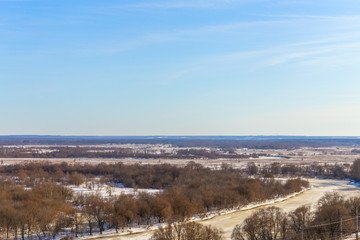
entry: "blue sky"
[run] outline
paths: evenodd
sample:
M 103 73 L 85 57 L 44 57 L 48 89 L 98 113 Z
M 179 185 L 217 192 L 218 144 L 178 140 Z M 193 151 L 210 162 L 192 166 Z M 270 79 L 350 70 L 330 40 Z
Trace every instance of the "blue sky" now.
M 360 3 L 356 0 L 181 0 L 158 1 L 154 0 L 85 0 L 0 0 L 0 135 L 13 134 L 115 135 L 339 135 L 360 135 Z

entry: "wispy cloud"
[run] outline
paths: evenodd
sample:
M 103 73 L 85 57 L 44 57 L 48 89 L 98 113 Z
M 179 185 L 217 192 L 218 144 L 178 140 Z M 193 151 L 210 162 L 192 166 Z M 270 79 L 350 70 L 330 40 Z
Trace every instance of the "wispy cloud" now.
M 31 0 L 0 0 L 0 2 L 29 2 L 33 0 Z
M 290 43 L 287 45 L 293 45 L 293 47 L 321 45 L 337 42 L 347 42 L 352 40 L 350 39 L 357 40 L 360 36 L 360 21 L 360 15 L 348 16 L 322 16 L 300 15 L 275 15 L 276 19 L 270 16 L 266 19 L 251 21 L 232 22 L 227 24 L 207 25 L 185 29 L 174 30 L 142 35 L 136 38 L 120 42 L 117 44 L 109 44 L 113 47 L 104 52 L 113 53 L 127 51 L 136 49 L 148 45 L 181 40 L 191 40 L 198 37 L 204 37 L 209 34 L 235 31 L 248 28 L 252 28 L 253 32 L 262 31 L 263 28 L 275 28 L 286 25 L 289 27 L 298 23 L 301 23 L 304 19 L 310 21 L 311 24 L 319 24 L 322 26 L 330 26 L 332 32 L 324 32 L 324 38 L 310 39 L 306 41 Z M 197 4 L 194 2 L 185 2 L 180 3 L 176 2 L 166 4 L 177 6 L 177 4 L 183 4 L 183 6 Z M 310 50 L 306 52 L 310 52 L 317 53 L 319 50 Z M 142 3 L 145 4 L 154 4 L 153 2 L 151 3 Z M 223 3 L 228 1 L 219 1 Z M 332 22 L 338 23 L 333 25 Z M 160 4 L 159 2 L 154 5 Z M 322 52 L 325 50 L 320 50 Z
M 302 59 L 308 59 L 306 58 L 317 56 L 331 52 L 331 50 L 327 49 L 323 49 L 325 50 L 306 51 L 301 51 L 295 52 L 297 51 L 291 52 L 291 51 L 287 53 L 277 56 L 269 57 L 271 58 L 263 63 L 267 66 L 273 66 L 282 64 L 286 63 L 290 61 Z
M 159 44 L 174 41 L 184 41 L 188 40 L 190 41 L 194 38 L 199 37 L 203 37 L 211 34 L 235 30 L 245 28 L 251 27 L 255 28 L 261 26 L 265 26 L 282 23 L 283 21 L 277 20 L 279 21 L 259 21 L 239 22 L 235 22 L 227 24 L 212 25 L 208 25 L 202 26 L 196 28 L 182 29 L 170 31 L 166 31 L 157 33 L 147 34 L 134 38 L 117 42 L 115 41 L 108 42 L 103 46 L 107 46 L 100 49 L 96 48 L 95 52 L 102 54 L 108 54 L 117 53 L 121 52 L 134 50 L 143 47 L 154 44 Z M 89 52 L 93 52 L 91 49 Z
M 117 6 L 121 8 L 145 9 L 168 9 L 191 8 L 209 8 L 228 7 L 234 4 L 241 4 L 257 2 L 262 2 L 266 0 L 194 0 L 190 1 L 188 0 L 184 0 L 182 1 L 148 1 L 126 4 L 122 4 Z
M 204 1 L 183 1 L 175 2 L 177 1 L 173 1 L 171 2 L 144 2 L 128 4 L 123 4 L 118 6 L 118 7 L 123 8 L 137 8 L 141 9 L 146 8 L 162 8 L 166 9 L 187 8 L 204 8 L 211 7 L 214 5 L 210 2 Z
M 274 41 L 268 47 L 262 48 L 258 47 L 247 51 L 239 51 L 239 48 L 234 47 L 234 51 L 215 55 L 192 56 L 190 62 L 200 65 L 205 64 L 211 65 L 217 63 L 227 63 L 232 64 L 250 59 L 260 67 L 269 67 L 284 64 L 291 62 L 305 64 L 319 64 L 331 61 L 336 62 L 342 61 L 348 63 L 352 61 L 359 62 L 357 55 L 360 50 L 360 24 L 348 27 L 348 23 L 358 22 L 353 19 L 360 19 L 360 15 L 348 16 L 329 16 L 295 15 L 272 15 L 266 20 L 235 22 L 224 24 L 207 25 L 185 29 L 173 30 L 147 34 L 126 40 L 118 41 L 115 40 L 104 42 L 100 48 L 91 46 L 81 47 L 74 51 L 80 51 L 86 54 L 113 54 L 135 50 L 152 45 L 180 41 L 186 41 L 191 45 L 193 40 L 206 39 L 212 36 L 216 37 L 225 32 L 237 33 L 242 29 L 253 29 L 252 32 L 259 32 L 265 29 L 271 29 L 275 30 L 286 25 L 287 28 L 291 28 L 305 19 L 318 26 L 328 26 L 332 31 L 319 31 L 317 38 L 310 35 L 302 41 L 289 41 L 286 43 L 281 43 Z M 188 67 L 183 70 L 179 70 L 169 79 L 176 79 L 188 73 Z M 197 2 L 185 2 L 183 3 L 176 2 L 166 3 L 169 4 L 194 4 Z M 333 22 L 339 23 L 333 27 Z M 344 26 L 349 29 L 340 29 Z M 153 2 L 142 4 L 155 4 Z
M 286 64 L 290 62 L 309 65 L 312 66 L 322 64 L 338 65 L 339 66 L 349 64 L 356 64 L 360 63 L 358 56 L 360 52 L 360 39 L 353 41 L 333 42 L 329 42 L 326 44 L 318 44 L 319 41 L 313 41 L 317 44 L 312 45 L 308 44 L 303 46 L 301 42 L 297 43 L 273 47 L 261 50 L 240 52 L 215 56 L 211 58 L 213 62 L 219 61 L 223 62 L 230 61 L 242 61 L 248 59 L 252 59 L 257 63 L 258 67 L 266 66 L 268 67 Z
M 185 63 L 179 71 L 186 74 L 190 72 L 193 74 L 203 71 L 212 71 L 212 69 L 228 68 L 232 69 L 233 73 L 237 74 L 233 68 L 235 65 L 240 73 L 244 69 L 257 72 L 260 69 L 285 65 L 287 64 L 308 66 L 316 68 L 320 66 L 333 67 L 352 66 L 360 64 L 359 53 L 360 55 L 360 36 L 357 40 L 351 38 L 347 39 L 334 37 L 331 41 L 316 40 L 305 42 L 297 42 L 255 50 L 231 52 L 223 54 L 203 56 Z M 182 74 L 179 79 L 184 76 Z M 170 80 L 178 80 L 174 78 Z
M 335 21 L 344 20 L 348 21 L 353 20 L 358 20 L 360 19 L 360 15 L 348 15 L 344 16 L 342 15 L 338 16 L 322 15 L 306 15 L 288 14 L 275 15 L 273 14 L 265 14 L 267 15 L 261 14 L 263 15 L 257 15 L 259 16 L 275 18 L 286 19 L 306 19 L 325 20 L 337 20 Z

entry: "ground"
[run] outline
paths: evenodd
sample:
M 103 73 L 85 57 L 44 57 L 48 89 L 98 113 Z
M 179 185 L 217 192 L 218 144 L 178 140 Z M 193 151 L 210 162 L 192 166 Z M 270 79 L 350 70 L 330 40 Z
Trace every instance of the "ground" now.
M 77 163 L 81 163 L 96 164 L 104 162 L 105 163 L 114 163 L 121 162 L 125 164 L 158 164 L 167 163 L 180 166 L 183 166 L 192 161 L 215 169 L 220 168 L 224 162 L 235 168 L 240 168 L 246 166 L 249 162 L 253 162 L 257 164 L 268 164 L 274 162 L 278 162 L 284 164 L 294 163 L 297 164 L 305 165 L 313 163 L 326 164 L 335 164 L 346 163 L 350 164 L 356 159 L 360 158 L 360 154 L 358 153 L 352 152 L 352 150 L 360 150 L 360 147 L 336 147 L 318 148 L 311 148 L 307 147 L 295 149 L 235 149 L 238 154 L 250 155 L 255 154 L 262 155 L 266 155 L 259 158 L 227 159 L 163 159 L 159 158 L 151 159 L 134 159 L 128 158 L 124 159 L 104 158 L 0 158 L 0 165 L 45 161 L 53 163 L 57 163 L 66 162 L 70 164 Z M 121 145 L 90 145 L 78 146 L 81 147 L 92 147 L 96 149 L 110 147 L 114 149 L 119 148 L 146 149 L 151 149 L 148 151 L 157 152 L 161 150 L 167 152 L 177 151 L 179 148 L 168 145 L 146 144 L 142 145 L 126 144 Z M 56 145 L 38 145 L 34 146 L 30 145 L 19 145 L 18 148 L 32 149 L 36 147 L 39 152 L 50 151 L 49 148 L 56 148 Z M 220 149 L 213 148 L 210 150 L 221 151 Z M 67 147 L 74 147 L 74 145 L 70 145 Z M 106 150 L 97 150 L 101 152 Z M 15 147 L 11 145 L 8 147 Z
M 337 180 L 313 179 L 308 179 L 312 187 L 308 190 L 291 198 L 278 202 L 261 206 L 246 210 L 242 210 L 214 217 L 210 219 L 199 222 L 205 225 L 210 225 L 218 228 L 222 230 L 224 234 L 224 239 L 229 240 L 233 229 L 237 224 L 241 223 L 257 209 L 272 206 L 281 208 L 287 212 L 292 211 L 303 205 L 310 205 L 314 209 L 316 206 L 318 200 L 327 192 L 336 191 L 342 194 L 346 197 L 356 196 L 360 196 L 360 189 L 358 186 L 351 184 L 351 181 Z M 105 236 L 103 237 L 95 236 L 91 239 L 101 239 L 105 240 L 109 239 L 138 240 L 149 240 L 154 230 L 152 230 L 139 233 L 117 236 Z
M 125 164 L 158 164 L 167 163 L 180 166 L 183 166 L 192 161 L 214 169 L 220 168 L 225 163 L 235 168 L 240 168 L 246 166 L 249 162 L 253 162 L 258 165 L 276 162 L 284 164 L 293 163 L 299 165 L 307 165 L 312 163 L 327 164 L 347 163 L 350 165 L 355 159 L 360 158 L 360 155 L 353 152 L 354 147 L 330 147 L 328 148 L 303 148 L 288 150 L 267 150 L 237 149 L 236 151 L 241 154 L 255 154 L 266 155 L 259 158 L 237 159 L 139 159 L 120 159 L 88 158 L 51 158 L 47 159 L 21 158 L 0 158 L 0 164 L 10 164 L 47 161 L 51 163 L 57 163 L 66 162 L 70 164 L 75 163 L 97 164 L 102 163 L 114 163 L 121 162 Z M 336 191 L 348 197 L 355 195 L 360 196 L 360 191 L 357 186 L 351 185 L 349 181 L 331 180 L 309 179 L 312 186 L 310 190 L 283 201 L 269 204 L 266 206 L 275 206 L 280 208 L 287 212 L 294 210 L 298 207 L 304 205 L 311 205 L 314 209 L 318 200 L 322 197 L 324 193 L 331 191 Z M 241 223 L 257 209 L 261 207 L 257 207 L 251 209 L 238 211 L 214 217 L 210 219 L 198 221 L 205 225 L 211 225 L 220 229 L 224 232 L 225 239 L 229 239 L 234 226 Z M 154 226 L 151 230 L 141 229 L 132 229 L 133 233 L 126 235 L 119 236 L 113 236 L 115 231 L 106 232 L 102 239 L 130 239 L 145 240 L 150 239 L 153 232 Z M 151 147 L 157 150 L 161 148 L 165 151 L 174 151 L 169 145 L 160 146 L 156 145 L 151 146 L 145 145 L 140 148 L 147 149 Z M 85 188 L 79 189 L 74 190 L 89 191 Z M 49 147 L 47 146 L 42 146 L 44 151 Z M 107 189 L 101 189 L 105 194 Z M 128 145 L 127 147 L 140 147 Z M 129 233 L 127 229 L 123 234 Z M 143 231 L 140 233 L 134 233 L 136 231 Z M 100 236 L 94 236 L 95 240 Z

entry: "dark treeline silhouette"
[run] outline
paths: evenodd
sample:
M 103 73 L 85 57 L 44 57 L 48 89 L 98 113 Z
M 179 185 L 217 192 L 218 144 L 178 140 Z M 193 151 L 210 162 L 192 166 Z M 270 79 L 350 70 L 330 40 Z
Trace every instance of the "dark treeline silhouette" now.
M 318 239 L 322 240 L 335 239 L 344 239 L 340 237 L 349 235 L 355 232 L 356 226 L 356 209 L 360 209 L 360 197 L 353 197 L 346 199 L 337 192 L 328 192 L 318 202 L 316 208 L 312 212 L 309 206 L 302 206 L 291 212 L 286 214 L 280 208 L 272 207 L 258 210 L 251 216 L 244 221 L 244 223 L 235 227 L 232 234 L 232 240 L 256 240 L 260 239 L 265 240 L 298 240 L 302 239 L 307 240 Z
M 135 144 L 171 144 L 178 147 L 207 147 L 230 148 L 241 148 L 264 149 L 290 149 L 302 147 L 319 147 L 342 146 L 360 146 L 360 139 L 355 137 L 319 137 L 275 136 L 232 136 L 208 136 L 178 137 L 174 136 L 154 137 L 104 137 L 66 136 L 0 136 L 0 145 L 31 145 L 36 144 L 45 145 L 54 144 L 59 145 L 102 144 L 126 144 L 130 143 Z
M 238 154 L 233 151 L 233 149 L 226 149 L 226 151 L 217 151 L 205 149 L 180 149 L 170 153 L 160 149 L 159 151 L 127 148 L 114 148 L 88 147 L 80 146 L 82 147 L 53 146 L 45 149 L 49 151 L 44 151 L 34 148 L 20 148 L 15 146 L 11 147 L 0 147 L 0 157 L 5 158 L 140 158 L 144 159 L 151 158 L 184 159 L 212 159 L 225 158 L 229 159 L 254 158 L 258 158 L 258 154 L 245 155 L 247 154 Z
M 354 149 L 350 152 L 357 154 L 360 154 L 360 149 Z
M 238 208 L 252 202 L 264 201 L 297 192 L 308 186 L 308 182 L 297 178 L 283 182 L 272 179 L 254 178 L 242 175 L 240 171 L 225 167 L 220 170 L 213 170 L 191 162 L 186 167 L 177 167 L 165 164 L 150 166 L 115 164 L 84 165 L 70 165 L 64 164 L 32 164 L 1 166 L 0 171 L 1 180 L 0 209 L 0 227 L 13 237 L 20 234 L 23 239 L 26 235 L 36 235 L 40 237 L 52 237 L 67 228 L 72 230 L 68 233 L 74 236 L 85 232 L 90 234 L 95 231 L 102 233 L 105 229 L 112 228 L 119 229 L 140 224 L 145 225 L 160 222 L 182 222 L 197 214 L 201 216 L 209 211 Z M 75 184 L 80 184 L 95 176 L 101 176 L 102 181 L 122 183 L 126 186 L 162 188 L 162 192 L 155 194 L 141 192 L 135 195 L 106 196 L 94 195 L 72 195 L 70 190 L 60 185 Z M 41 207 L 49 214 L 44 217 L 44 212 L 36 210 Z M 18 225 L 20 217 L 23 221 L 22 225 Z M 21 217 L 24 213 L 27 217 Z

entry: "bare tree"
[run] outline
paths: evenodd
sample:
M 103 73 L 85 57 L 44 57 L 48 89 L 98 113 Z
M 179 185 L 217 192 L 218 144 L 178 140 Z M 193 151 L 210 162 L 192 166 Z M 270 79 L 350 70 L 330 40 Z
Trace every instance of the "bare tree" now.
M 221 232 L 217 229 L 210 226 L 204 226 L 198 223 L 190 222 L 192 223 L 185 223 L 179 222 L 177 223 L 170 224 L 165 228 L 159 228 L 152 236 L 151 240 L 196 240 L 223 240 Z
M 284 236 L 284 229 L 283 225 L 286 218 L 286 215 L 279 208 L 273 207 L 269 207 L 267 208 L 258 210 L 255 213 L 245 220 L 242 226 L 236 226 L 232 234 L 232 240 L 241 240 L 245 239 L 252 240 L 273 240 L 278 239 L 279 236 Z

